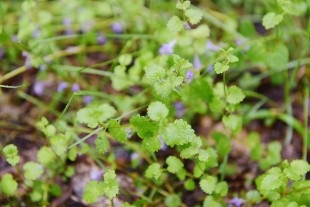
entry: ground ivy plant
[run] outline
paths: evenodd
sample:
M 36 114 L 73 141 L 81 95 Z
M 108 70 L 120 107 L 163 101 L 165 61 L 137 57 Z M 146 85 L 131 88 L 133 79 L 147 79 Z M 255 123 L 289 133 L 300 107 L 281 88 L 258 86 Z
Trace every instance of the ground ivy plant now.
M 178 207 L 192 206 L 215 207 L 228 206 L 232 207 L 269 205 L 273 207 L 305 207 L 310 205 L 310 184 L 308 180 L 310 168 L 307 158 L 310 137 L 308 129 L 309 107 L 309 54 L 310 22 L 304 16 L 309 15 L 310 2 L 297 0 L 247 1 L 202 1 L 126 0 L 88 1 L 84 0 L 54 1 L 25 0 L 19 4 L 15 3 L 0 2 L 0 10 L 6 18 L 0 18 L 0 59 L 3 63 L 0 79 L 0 92 L 3 102 L 28 103 L 17 108 L 25 110 L 11 116 L 29 113 L 30 118 L 22 121 L 30 130 L 18 125 L 6 126 L 19 120 L 0 122 L 0 127 L 16 129 L 16 133 L 32 131 L 38 142 L 33 138 L 28 140 L 36 144 L 30 153 L 16 140 L 7 138 L 0 142 L 0 163 L 6 170 L 0 170 L 0 206 L 65 206 L 70 201 L 89 206 L 111 206 L 132 207 L 157 206 Z M 272 129 L 279 125 L 282 131 L 274 136 Z M 299 107 L 295 115 L 292 107 Z M 29 105 L 36 109 L 29 110 Z

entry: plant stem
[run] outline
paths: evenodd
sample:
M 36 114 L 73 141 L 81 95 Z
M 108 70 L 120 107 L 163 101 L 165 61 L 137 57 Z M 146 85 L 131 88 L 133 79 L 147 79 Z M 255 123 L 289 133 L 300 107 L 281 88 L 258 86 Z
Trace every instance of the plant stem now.
M 307 161 L 307 157 L 308 141 L 308 124 L 309 106 L 309 82 L 305 77 L 304 79 L 304 102 L 303 106 L 304 108 L 303 112 L 304 120 L 304 125 L 303 142 L 303 160 Z
M 103 127 L 99 127 L 101 128 L 98 128 L 91 133 L 85 136 L 78 141 L 71 145 L 67 147 L 67 150 L 81 143 L 92 136 L 93 135 L 97 133 L 103 129 Z

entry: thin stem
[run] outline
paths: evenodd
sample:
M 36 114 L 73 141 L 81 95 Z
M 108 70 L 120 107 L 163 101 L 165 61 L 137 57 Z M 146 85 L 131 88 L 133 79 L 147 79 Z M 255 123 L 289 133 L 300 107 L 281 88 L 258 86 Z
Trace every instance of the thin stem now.
M 307 161 L 307 157 L 308 139 L 308 124 L 309 106 L 309 82 L 305 77 L 304 82 L 304 102 L 303 106 L 304 108 L 303 113 L 304 119 L 303 142 L 303 160 Z
M 83 142 L 89 138 L 103 129 L 103 127 L 99 127 L 101 128 L 98 128 L 91 133 L 85 136 L 81 139 L 73 144 L 67 147 L 67 150 Z
M 285 97 L 285 104 L 286 112 L 291 116 L 293 116 L 292 111 L 292 110 L 291 93 L 290 95 L 291 86 L 288 71 L 287 71 L 283 74 L 285 74 L 285 79 L 286 79 L 284 87 Z M 293 135 L 293 127 L 290 125 L 288 125 L 287 128 L 285 140 L 285 145 L 287 145 L 291 143 Z

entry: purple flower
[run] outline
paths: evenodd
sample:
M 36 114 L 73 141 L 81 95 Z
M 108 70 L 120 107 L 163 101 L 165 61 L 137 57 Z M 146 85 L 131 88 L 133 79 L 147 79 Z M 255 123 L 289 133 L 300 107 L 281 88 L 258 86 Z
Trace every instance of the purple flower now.
M 202 65 L 198 54 L 195 54 L 194 58 L 193 63 L 194 68 L 198 69 L 202 68 Z
M 186 80 L 187 83 L 191 82 L 191 81 L 194 77 L 194 72 L 190 70 L 187 71 L 185 76 Z
M 47 69 L 47 65 L 45 64 L 41 64 L 39 67 L 40 72 L 41 71 L 45 71 Z
M 80 85 L 78 83 L 74 83 L 72 86 L 71 90 L 74 92 L 76 92 L 80 90 Z
M 23 58 L 24 57 L 28 57 L 29 55 L 29 53 L 28 52 L 23 50 L 22 53 Z
M 66 18 L 63 20 L 63 24 L 65 27 L 65 35 L 72 35 L 73 33 L 72 26 L 71 28 L 72 20 L 68 18 Z
M 178 118 L 182 118 L 185 113 L 185 107 L 181 101 L 178 101 L 174 103 L 174 107 L 176 111 L 176 117 Z
M 65 30 L 65 35 L 72 35 L 74 33 L 71 27 L 67 27 Z
M 89 104 L 93 99 L 93 97 L 91 96 L 84 96 L 83 99 L 84 104 Z
M 68 87 L 68 83 L 63 81 L 59 83 L 57 89 L 58 92 L 63 92 L 65 88 L 66 89 Z
M 2 59 L 4 55 L 5 51 L 4 52 L 4 48 L 0 47 L 0 59 Z
M 70 26 L 72 22 L 73 21 L 69 18 L 65 18 L 64 20 L 63 18 L 63 25 L 68 26 Z
M 40 37 L 40 31 L 39 27 L 36 27 L 32 32 L 32 37 L 36 39 Z
M 31 61 L 31 57 L 29 56 L 27 57 L 26 57 L 24 65 L 25 65 L 27 69 L 31 69 L 32 67 Z
M 160 149 L 164 151 L 168 148 L 164 141 L 163 140 L 161 136 L 159 136 L 159 139 L 161 143 L 161 148 Z
M 210 51 L 218 51 L 222 48 L 218 45 L 216 45 L 210 40 L 208 40 L 206 44 L 206 48 L 207 52 Z
M 214 65 L 209 65 L 207 68 L 207 72 L 212 72 L 214 69 Z
M 174 47 L 176 43 L 176 40 L 172 40 L 171 42 L 162 44 L 162 45 L 159 49 L 159 53 L 162 55 L 168 55 L 173 53 L 174 51 Z
M 18 42 L 18 38 L 17 35 L 15 35 L 11 36 L 12 43 L 13 42 Z
M 229 207 L 241 207 L 243 205 L 244 201 L 243 199 L 236 197 L 235 197 L 229 201 Z
M 190 30 L 191 28 L 189 24 L 187 23 L 183 23 L 183 27 L 187 30 Z
M 44 82 L 40 81 L 36 82 L 35 82 L 33 86 L 33 92 L 37 95 L 39 96 L 43 94 L 44 92 L 45 85 Z
M 90 178 L 93 180 L 100 180 L 103 174 L 103 170 L 95 168 L 92 168 L 89 173 Z
M 112 31 L 118 34 L 124 33 L 123 32 L 123 25 L 122 24 L 118 22 L 115 22 L 111 24 L 111 27 Z
M 96 39 L 98 44 L 100 45 L 104 45 L 105 44 L 107 39 L 106 36 L 102 35 L 104 34 L 99 34 Z

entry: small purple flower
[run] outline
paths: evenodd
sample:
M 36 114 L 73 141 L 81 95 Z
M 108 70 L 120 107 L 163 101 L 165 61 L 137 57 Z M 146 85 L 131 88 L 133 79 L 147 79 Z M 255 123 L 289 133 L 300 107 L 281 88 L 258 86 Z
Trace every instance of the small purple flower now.
M 22 51 L 22 56 L 24 57 L 28 57 L 29 55 L 30 54 L 26 51 Z
M 176 117 L 178 118 L 182 118 L 184 116 L 185 112 L 185 107 L 181 101 L 178 101 L 174 103 L 174 107 L 176 111 Z
M 123 33 L 123 25 L 119 22 L 115 22 L 111 24 L 111 27 L 112 31 L 118 34 L 119 34 Z
M 74 33 L 71 27 L 67 27 L 65 30 L 65 35 L 69 35 L 68 36 L 73 34 Z
M 103 170 L 95 168 L 93 169 L 91 169 L 89 173 L 90 178 L 93 180 L 100 180 L 103 174 Z
M 40 72 L 41 71 L 45 71 L 47 69 L 47 65 L 45 64 L 41 64 L 39 67 Z
M 68 26 L 70 26 L 72 24 L 72 20 L 70 18 L 67 18 L 63 19 L 63 25 Z
M 45 86 L 44 82 L 40 81 L 36 82 L 35 82 L 33 86 L 33 90 L 34 94 L 39 95 L 37 96 L 43 95 Z
M 159 136 L 159 139 L 161 143 L 161 148 L 159 148 L 163 151 L 164 151 L 168 148 L 164 141 L 163 140 L 161 136 Z
M 189 24 L 187 23 L 183 23 L 183 27 L 187 30 L 190 30 L 191 28 Z
M 176 43 L 176 40 L 172 40 L 171 42 L 162 44 L 162 45 L 159 49 L 159 53 L 162 55 L 168 55 L 173 53 L 174 51 L 174 47 Z
M 199 69 L 202 68 L 202 65 L 198 54 L 195 54 L 193 62 L 193 65 L 195 69 Z
M 0 47 L 0 59 L 2 59 L 4 55 L 5 51 L 4 52 L 4 48 Z
M 40 37 L 40 31 L 39 27 L 36 27 L 32 32 L 32 37 L 36 39 Z
M 126 137 L 130 139 L 132 136 L 133 132 L 131 128 L 127 128 L 125 129 Z
M 243 46 L 245 43 L 245 39 L 244 39 L 239 38 L 235 40 L 235 44 L 238 46 Z M 244 48 L 245 51 L 249 50 L 250 46 L 248 45 L 247 44 Z
M 28 70 L 32 68 L 31 59 L 31 57 L 29 56 L 27 57 L 26 57 L 24 65 L 25 65 Z
M 11 36 L 12 43 L 13 42 L 18 42 L 18 38 L 17 35 L 15 35 Z
M 106 36 L 102 35 L 104 34 L 99 34 L 96 39 L 98 44 L 100 45 L 104 45 L 105 44 L 107 40 Z
M 74 83 L 71 88 L 72 91 L 75 92 L 79 91 L 80 89 L 80 85 L 78 83 Z
M 93 98 L 92 96 L 84 96 L 83 99 L 84 104 L 90 104 L 88 103 L 92 102 Z
M 58 92 L 62 92 L 68 87 L 68 83 L 63 81 L 61 81 L 58 85 L 57 90 Z
M 191 81 L 194 77 L 194 72 L 190 70 L 189 69 L 186 73 L 185 78 L 186 78 L 186 82 L 188 83 L 192 82 Z
M 214 65 L 209 65 L 207 68 L 207 72 L 212 72 L 214 69 Z
M 206 48 L 207 52 L 210 51 L 218 51 L 222 48 L 218 45 L 216 45 L 210 40 L 208 40 L 206 44 Z
M 244 202 L 244 200 L 240 198 L 236 197 L 235 197 L 229 201 L 229 207 L 242 207 L 242 206 Z
M 65 35 L 72 35 L 73 33 L 72 26 L 71 28 L 72 20 L 68 18 L 66 18 L 63 20 L 63 24 L 65 27 Z

